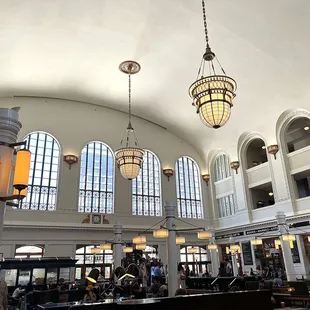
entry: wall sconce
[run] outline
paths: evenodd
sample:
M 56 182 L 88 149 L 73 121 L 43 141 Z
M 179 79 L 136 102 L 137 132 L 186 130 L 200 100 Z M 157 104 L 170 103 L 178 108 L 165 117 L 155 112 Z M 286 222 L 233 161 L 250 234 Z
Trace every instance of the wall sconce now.
M 68 155 L 64 155 L 64 160 L 68 165 L 69 163 L 69 170 L 71 170 L 71 165 L 77 163 L 78 161 L 78 157 L 74 155 L 70 155 L 72 154 Z
M 203 176 L 202 174 L 202 178 L 206 183 L 208 187 L 208 183 L 210 179 L 210 174 L 204 174 Z
M 236 174 L 238 174 L 238 169 L 240 166 L 240 162 L 238 161 L 234 161 L 230 163 L 231 170 L 232 169 L 236 171 Z
M 273 154 L 275 159 L 276 159 L 276 154 L 279 150 L 279 146 L 277 145 L 271 145 L 267 147 L 268 152 L 269 154 Z
M 174 175 L 174 170 L 172 169 L 163 169 L 163 173 L 166 177 L 167 176 L 169 182 L 170 177 Z

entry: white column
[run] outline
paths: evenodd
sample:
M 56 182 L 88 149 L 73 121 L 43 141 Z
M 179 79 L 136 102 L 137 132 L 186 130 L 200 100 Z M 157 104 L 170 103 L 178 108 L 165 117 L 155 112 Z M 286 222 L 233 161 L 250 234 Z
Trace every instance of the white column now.
M 175 206 L 173 205 L 166 205 L 165 208 L 165 213 L 167 221 L 167 227 L 169 231 L 168 241 L 167 243 L 168 265 L 168 287 L 169 297 L 173 297 L 178 287 L 177 286 L 178 283 L 177 278 L 177 266 L 176 243 L 176 235 L 174 222 L 175 220 Z
M 280 234 L 281 236 L 281 244 L 283 257 L 288 281 L 295 281 L 296 279 L 296 274 L 293 262 L 291 250 L 288 241 L 284 241 L 282 236 L 285 234 L 288 234 L 288 227 L 286 221 L 286 217 L 283 211 L 278 211 L 276 217 Z
M 16 143 L 18 134 L 22 126 L 18 120 L 19 116 L 18 114 L 19 108 L 15 108 L 11 109 L 7 108 L 0 108 L 0 142 L 8 143 L 9 144 Z M 5 145 L 0 145 L 0 197 L 4 197 L 9 195 L 9 188 L 12 165 L 13 153 L 13 149 Z M 0 243 L 2 239 L 2 234 L 4 219 L 5 208 L 6 202 L 0 202 Z
M 114 226 L 114 238 L 113 251 L 114 265 L 114 269 L 120 266 L 121 266 L 122 254 L 122 225 L 118 223 L 117 222 Z
M 212 276 L 215 277 L 218 275 L 219 271 L 220 263 L 219 256 L 219 252 L 215 250 L 210 250 L 210 255 L 212 271 Z
M 232 256 L 232 260 L 233 274 L 234 276 L 238 276 L 238 272 L 237 257 L 237 253 L 232 253 L 231 258 Z
M 164 267 L 164 269 L 167 264 L 167 247 L 166 242 L 164 243 L 159 243 L 158 246 L 158 254 L 159 258 L 163 264 Z

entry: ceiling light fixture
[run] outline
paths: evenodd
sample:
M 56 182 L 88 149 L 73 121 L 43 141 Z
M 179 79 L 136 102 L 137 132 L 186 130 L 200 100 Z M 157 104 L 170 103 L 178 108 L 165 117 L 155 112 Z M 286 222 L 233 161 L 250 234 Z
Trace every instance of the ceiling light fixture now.
M 273 196 L 274 195 L 272 191 L 271 190 L 268 194 L 269 196 Z
M 200 116 L 202 122 L 207 126 L 216 129 L 225 125 L 230 117 L 232 104 L 237 87 L 236 81 L 227 76 L 218 59 L 211 49 L 209 45 L 205 6 L 204 0 L 202 0 L 202 6 L 204 26 L 206 42 L 206 50 L 202 58 L 196 81 L 190 86 L 189 91 L 190 96 L 193 98 L 193 106 L 195 106 L 197 112 Z M 222 72 L 221 76 L 216 73 L 213 61 L 215 59 Z M 204 76 L 205 62 L 208 62 L 209 74 L 208 76 Z
M 125 147 L 118 149 L 115 154 L 116 160 L 122 176 L 126 179 L 131 180 L 136 178 L 139 174 L 143 161 L 144 150 L 140 148 L 131 123 L 131 75 L 139 72 L 141 68 L 137 62 L 131 61 L 125 61 L 120 64 L 119 68 L 122 73 L 128 74 L 129 80 L 129 95 L 128 99 L 129 105 L 129 120 L 128 125 L 126 131 L 126 143 Z M 122 145 L 124 138 L 121 141 L 121 145 Z M 133 141 L 130 140 L 133 139 Z
M 184 243 L 186 242 L 185 237 L 179 236 L 178 236 L 176 238 L 176 245 L 186 244 Z
M 266 148 L 265 144 L 264 146 L 263 144 L 262 149 L 265 150 Z

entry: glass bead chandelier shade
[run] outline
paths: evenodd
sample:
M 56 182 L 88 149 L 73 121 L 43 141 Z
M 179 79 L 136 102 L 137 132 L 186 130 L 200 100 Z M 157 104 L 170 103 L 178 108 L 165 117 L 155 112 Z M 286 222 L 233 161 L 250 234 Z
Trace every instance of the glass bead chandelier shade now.
M 207 26 L 205 6 L 204 0 L 202 0 L 202 5 L 204 26 L 206 43 L 206 49 L 201 62 L 196 81 L 189 87 L 189 94 L 193 101 L 193 105 L 198 113 L 203 124 L 212 128 L 217 129 L 225 125 L 229 119 L 231 114 L 231 109 L 233 105 L 233 101 L 237 87 L 235 80 L 227 76 L 218 59 L 211 49 L 209 44 L 209 40 Z M 215 69 L 214 58 L 223 74 L 217 74 Z M 204 73 L 205 67 L 209 67 L 209 72 L 205 77 Z
M 195 254 L 197 251 L 198 250 L 194 247 L 192 247 L 188 249 L 187 252 L 193 254 Z
M 236 86 L 236 82 L 232 79 L 226 76 L 215 75 L 213 76 L 203 77 L 192 84 L 189 90 L 189 94 L 193 99 L 193 104 L 203 123 L 208 127 L 214 128 L 216 129 L 221 127 L 226 124 L 230 117 L 233 98 L 235 97 Z
M 136 147 L 127 147 L 117 150 L 115 154 L 116 160 L 122 176 L 126 179 L 130 180 L 134 179 L 139 175 L 140 169 L 143 163 L 143 160 L 144 150 Z

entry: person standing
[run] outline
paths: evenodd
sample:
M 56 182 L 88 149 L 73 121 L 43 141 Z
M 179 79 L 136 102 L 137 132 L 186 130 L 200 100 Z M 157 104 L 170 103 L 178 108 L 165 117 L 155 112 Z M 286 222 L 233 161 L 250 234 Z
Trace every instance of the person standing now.
M 186 289 L 186 283 L 185 281 L 186 279 L 184 271 L 184 268 L 183 268 L 181 263 L 179 263 L 178 266 L 177 277 L 178 275 L 178 288 L 185 289 Z

